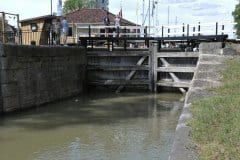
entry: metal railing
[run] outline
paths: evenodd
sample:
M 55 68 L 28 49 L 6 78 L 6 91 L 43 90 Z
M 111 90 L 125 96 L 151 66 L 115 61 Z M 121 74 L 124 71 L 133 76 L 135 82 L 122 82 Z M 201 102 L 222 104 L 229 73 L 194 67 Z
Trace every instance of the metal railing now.
M 116 37 L 117 35 L 117 29 L 118 27 L 119 31 L 120 36 L 127 37 L 125 36 L 140 37 L 147 36 L 147 27 L 143 26 L 113 26 L 95 25 L 85 25 L 75 24 L 76 28 L 76 37 L 98 37 L 105 36 L 105 29 L 108 29 L 109 32 L 108 33 L 109 36 Z
M 154 26 L 150 26 L 150 30 L 147 26 L 119 26 L 119 35 L 116 31 L 116 26 L 92 25 L 86 25 L 75 23 L 73 29 L 73 35 L 68 37 L 68 43 L 73 43 L 77 44 L 80 37 L 105 37 L 105 29 L 107 28 L 109 31 L 108 35 L 111 37 L 153 37 L 157 38 L 162 37 L 175 37 L 202 36 L 207 35 L 205 36 L 212 35 L 229 35 L 228 38 L 231 39 L 236 39 L 236 31 L 233 26 L 237 24 L 233 22 L 224 22 L 204 23 L 200 23 L 192 24 L 170 25 Z M 49 30 L 38 30 L 34 32 L 30 30 L 24 30 L 15 33 L 13 32 L 6 32 L 0 31 L 0 43 L 11 43 L 27 45 L 47 45 L 58 44 L 60 36 L 50 32 Z M 150 31 L 150 33 L 146 32 Z
M 236 31 L 233 27 L 237 24 L 233 22 L 222 22 L 204 23 L 200 23 L 200 22 L 196 24 L 187 24 L 175 25 L 163 26 L 159 26 L 155 27 L 155 32 L 154 32 L 156 37 L 162 37 L 181 36 L 190 36 L 209 35 L 222 35 L 226 34 L 230 36 L 228 37 L 234 38 L 235 36 Z
M 234 26 L 236 23 L 227 21 L 229 22 L 222 22 L 204 23 L 188 24 L 174 25 L 150 26 L 119 26 L 120 34 L 119 32 L 120 36 L 127 37 L 167 37 L 186 36 L 190 36 L 211 35 L 222 35 L 227 34 L 230 38 L 235 38 L 236 29 L 235 31 Z M 117 35 L 116 30 L 116 26 L 91 25 L 87 25 L 75 24 L 76 28 L 76 37 L 100 37 L 105 35 L 105 33 L 104 32 L 106 28 L 110 30 L 109 31 L 108 35 L 114 37 L 118 36 Z M 150 33 L 146 32 L 150 30 Z

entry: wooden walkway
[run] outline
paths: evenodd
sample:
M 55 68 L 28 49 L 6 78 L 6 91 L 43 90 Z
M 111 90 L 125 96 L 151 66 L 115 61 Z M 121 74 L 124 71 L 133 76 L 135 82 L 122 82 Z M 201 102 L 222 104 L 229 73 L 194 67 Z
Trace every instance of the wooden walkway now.
M 187 43 L 189 47 L 190 46 L 194 44 L 198 44 L 202 42 L 225 42 L 228 37 L 228 35 L 210 35 L 200 36 L 202 35 L 194 36 L 189 36 L 185 35 L 187 36 L 171 37 L 79 37 L 79 45 L 89 49 L 97 49 L 97 50 L 105 48 L 109 51 L 112 51 L 121 49 L 125 50 L 129 49 L 130 45 L 134 46 L 131 48 L 140 49 L 142 44 L 144 44 L 145 48 L 149 48 L 151 42 L 152 43 L 157 43 L 158 45 L 158 49 L 161 49 L 163 43 L 167 42 L 172 43 L 170 42 L 176 43 L 174 42 L 180 43 L 178 42 Z M 121 43 L 121 45 L 115 45 L 118 44 Z

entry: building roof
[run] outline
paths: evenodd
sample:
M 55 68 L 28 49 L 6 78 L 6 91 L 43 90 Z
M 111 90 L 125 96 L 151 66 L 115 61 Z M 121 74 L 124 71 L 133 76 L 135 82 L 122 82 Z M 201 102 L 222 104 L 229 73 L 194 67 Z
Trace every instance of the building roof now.
M 54 19 L 57 17 L 54 15 L 43 15 L 45 16 L 41 16 L 27 19 L 21 20 L 20 23 L 27 23 L 40 20 L 49 20 Z
M 108 11 L 101 9 L 96 8 L 94 9 L 84 8 L 82 9 L 81 9 L 68 13 L 65 15 L 68 21 L 72 23 L 80 23 L 97 24 L 103 24 L 103 18 L 107 13 Z M 134 23 L 127 20 L 123 18 L 121 20 L 121 25 L 123 25 L 127 26 L 127 25 L 131 26 L 135 26 L 138 25 Z M 112 25 L 114 21 L 116 15 L 110 12 L 109 13 L 109 18 Z
M 108 12 L 109 14 L 109 18 L 112 25 L 114 21 L 116 15 L 112 13 L 102 9 L 95 8 L 95 9 L 84 8 L 71 12 L 70 12 L 64 15 L 70 23 L 77 23 L 96 24 L 103 24 L 103 18 L 107 13 Z M 21 20 L 20 23 L 29 23 L 40 20 L 49 20 L 57 18 L 57 16 L 53 15 L 47 15 L 43 16 L 37 17 Z M 134 23 L 123 18 L 121 20 L 121 25 L 126 26 L 135 26 L 138 25 Z

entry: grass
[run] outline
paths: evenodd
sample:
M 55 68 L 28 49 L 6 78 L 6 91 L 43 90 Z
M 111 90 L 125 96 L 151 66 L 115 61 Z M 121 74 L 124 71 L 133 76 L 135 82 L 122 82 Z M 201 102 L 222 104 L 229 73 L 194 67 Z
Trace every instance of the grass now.
M 240 59 L 239 58 L 227 61 L 226 63 L 228 65 L 224 71 L 222 71 L 223 77 L 223 86 L 222 86 L 213 90 L 218 94 L 216 96 L 206 99 L 197 101 L 193 103 L 193 119 L 190 124 L 192 128 L 193 133 L 193 137 L 197 144 L 199 149 L 200 159 L 205 160 L 240 160 Z

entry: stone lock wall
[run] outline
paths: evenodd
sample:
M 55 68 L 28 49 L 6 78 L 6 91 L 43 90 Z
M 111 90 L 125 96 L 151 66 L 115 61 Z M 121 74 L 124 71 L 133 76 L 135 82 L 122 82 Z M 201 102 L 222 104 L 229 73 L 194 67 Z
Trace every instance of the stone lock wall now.
M 34 46 L 5 45 L 4 45 L 0 45 L 0 108 L 0 112 L 9 112 L 23 109 L 31 107 L 77 95 L 83 92 L 85 84 L 86 53 L 84 49 L 73 47 L 64 47 Z

